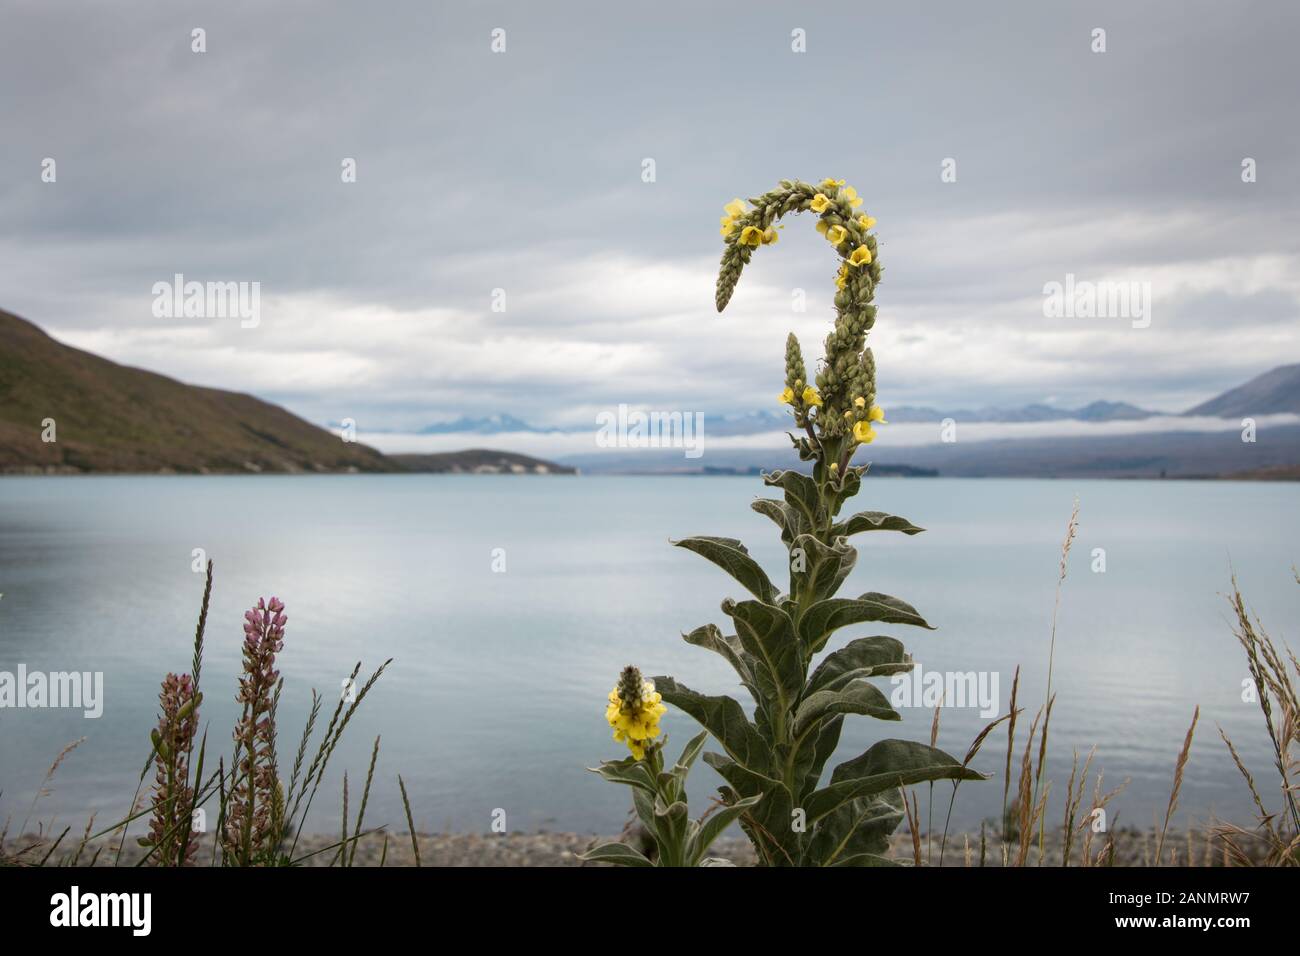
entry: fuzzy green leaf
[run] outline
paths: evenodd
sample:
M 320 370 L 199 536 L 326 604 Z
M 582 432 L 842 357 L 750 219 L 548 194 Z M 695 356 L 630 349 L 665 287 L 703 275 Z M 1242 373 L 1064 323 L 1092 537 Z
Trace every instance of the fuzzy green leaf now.
M 840 715 L 823 721 L 817 729 L 816 734 L 805 740 L 796 754 L 794 763 L 795 779 L 799 781 L 799 798 L 816 789 L 826 763 L 834 753 L 839 741 L 844 717 Z
M 851 467 L 845 474 L 840 488 L 836 489 L 832 486 L 831 491 L 831 517 L 837 516 L 845 501 L 857 495 L 860 489 L 862 475 L 866 472 L 866 467 Z
M 654 812 L 657 823 L 656 830 L 661 866 L 683 866 L 686 848 L 688 827 L 690 822 L 688 807 L 684 801 L 676 800 L 668 805 L 662 794 L 655 801 Z
M 654 813 L 657 794 L 635 787 L 632 791 L 634 809 L 647 830 L 658 839 L 657 824 Z
M 725 830 L 733 822 L 762 799 L 761 794 L 750 797 L 743 798 L 728 806 L 716 810 L 702 823 L 698 831 L 694 836 L 688 849 L 688 863 L 696 863 L 701 859 L 711 845 Z
M 653 677 L 656 689 L 668 703 L 690 715 L 712 734 L 734 760 L 751 771 L 766 775 L 769 770 L 768 744 L 749 721 L 739 703 L 727 696 L 705 696 L 677 683 L 673 677 Z
M 705 763 L 716 770 L 730 786 L 720 788 L 726 803 L 735 803 L 743 796 L 763 796 L 761 803 L 740 819 L 740 825 L 753 844 L 761 859 L 768 865 L 793 865 L 802 855 L 800 835 L 794 832 L 791 826 L 793 803 L 788 789 L 781 782 L 756 774 L 724 755 L 708 752 L 703 757 Z
M 730 662 L 757 705 L 755 720 L 759 733 L 767 736 L 770 725 L 767 710 L 768 702 L 776 700 L 777 696 L 774 682 L 766 667 L 747 652 L 736 635 L 724 635 L 716 625 L 708 624 L 682 636 L 688 643 L 714 651 Z
M 821 690 L 810 695 L 799 705 L 795 719 L 795 737 L 800 740 L 820 719 L 838 714 L 859 714 L 886 720 L 901 720 L 901 715 L 891 707 L 888 699 L 880 689 L 865 680 L 850 683 L 840 690 Z
M 914 535 L 926 530 L 901 517 L 878 511 L 864 511 L 856 514 L 844 521 L 834 524 L 831 532 L 832 536 L 847 536 L 867 531 L 884 530 L 895 531 L 910 535 Z
M 765 602 L 773 602 L 777 591 L 762 568 L 748 553 L 746 548 L 738 539 L 708 536 L 694 536 L 672 543 L 678 546 L 694 552 L 706 558 L 724 570 L 756 597 Z
M 679 770 L 688 772 L 701 753 L 708 737 L 708 731 L 703 731 L 688 742 L 684 748 L 674 767 L 674 772 Z
M 809 476 L 790 470 L 778 470 L 763 476 L 764 483 L 768 486 L 782 488 L 786 501 L 796 512 L 809 529 L 819 525 L 820 496 L 816 482 Z
M 850 801 L 829 814 L 818 823 L 808 847 L 805 863 L 820 866 L 843 865 L 875 865 L 867 862 L 850 863 L 851 859 L 861 856 L 882 856 L 889 851 L 890 838 L 904 816 L 901 790 L 895 788 L 879 794 Z
M 812 530 L 803 517 L 803 512 L 786 502 L 773 499 L 760 498 L 751 503 L 751 509 L 771 519 L 781 530 L 781 539 L 788 547 L 798 535 Z
M 857 552 L 843 538 L 836 539 L 833 545 L 827 545 L 811 534 L 802 534 L 795 539 L 791 549 L 792 576 L 801 595 L 809 595 L 811 601 L 820 601 L 831 598 L 856 564 Z
M 652 794 L 656 792 L 655 782 L 646 763 L 631 756 L 617 761 L 602 761 L 599 767 L 587 769 L 598 774 L 607 781 L 619 783 L 642 789 Z
M 963 766 L 952 756 L 936 748 L 906 740 L 888 739 L 878 742 L 861 755 L 836 767 L 829 785 L 811 794 L 805 805 L 809 824 L 818 821 L 850 801 L 880 793 L 892 788 L 941 779 L 962 780 L 986 779 L 979 772 Z
M 819 691 L 837 689 L 858 678 L 872 676 L 886 676 L 910 670 L 914 666 L 901 641 L 885 636 L 873 636 L 856 639 L 825 657 L 814 671 L 808 682 L 804 695 L 810 695 Z
M 831 598 L 820 601 L 809 608 L 799 621 L 799 634 L 809 653 L 815 653 L 823 647 L 831 634 L 841 627 L 864 622 L 876 622 L 911 625 L 934 630 L 915 608 L 900 599 L 876 592 L 868 592 L 855 599 Z
M 634 848 L 622 843 L 611 842 L 602 844 L 583 854 L 579 858 L 588 862 L 601 862 L 627 866 L 646 867 L 652 867 L 653 863 Z
M 726 755 L 713 752 L 705 752 L 703 756 L 704 762 L 718 772 L 738 795 L 758 795 L 767 788 L 779 784 L 776 780 L 748 769 Z
M 759 676 L 756 672 L 756 662 L 744 648 L 736 635 L 724 635 L 716 625 L 706 624 L 683 636 L 685 642 L 713 651 L 726 659 L 737 673 L 741 681 L 757 702 L 761 702 L 763 685 L 758 682 Z
M 804 682 L 803 657 L 792 619 L 782 608 L 757 601 L 736 602 L 728 600 L 721 607 L 736 623 L 737 636 L 745 651 L 766 670 L 775 686 L 777 711 L 792 709 L 802 690 Z

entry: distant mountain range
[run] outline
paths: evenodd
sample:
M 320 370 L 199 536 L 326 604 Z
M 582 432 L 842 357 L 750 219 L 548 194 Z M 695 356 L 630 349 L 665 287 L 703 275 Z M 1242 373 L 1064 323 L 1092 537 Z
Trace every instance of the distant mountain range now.
M 1262 427 L 1254 443 L 1242 442 L 1239 429 L 1204 432 L 1168 432 L 1116 435 L 1022 438 L 899 447 L 880 442 L 858 453 L 855 462 L 870 463 L 876 476 L 924 477 L 1216 479 L 1300 480 L 1300 425 L 1288 424 Z M 708 449 L 699 464 L 686 461 L 679 450 L 622 450 L 616 455 L 574 455 L 562 460 L 589 474 L 754 474 L 779 468 L 808 469 L 790 449 L 716 449 Z
M 974 410 L 955 410 L 943 411 L 925 407 L 903 406 L 887 410 L 890 422 L 909 423 L 933 423 L 948 418 L 962 422 L 982 422 L 1011 423 L 1073 420 L 1091 422 L 1098 422 L 1147 419 L 1161 414 L 1122 402 L 1096 401 L 1080 408 L 1070 409 L 1037 403 L 1015 408 L 988 407 Z
M 1061 421 L 1103 422 L 1144 420 L 1167 415 L 1125 402 L 1095 401 L 1079 408 L 1067 408 L 1040 403 L 1016 407 L 986 407 L 970 410 L 943 410 L 925 406 L 900 406 L 887 408 L 889 420 L 896 423 L 937 423 L 949 418 L 961 423 L 1023 423 Z M 1300 413 L 1300 363 L 1276 368 L 1242 385 L 1178 414 L 1184 416 L 1233 417 L 1282 413 Z M 466 433 L 488 435 L 515 433 L 577 433 L 591 431 L 591 425 L 550 428 L 536 427 L 507 413 L 484 418 L 462 417 L 452 422 L 430 425 L 420 430 L 418 434 L 443 434 Z M 790 430 L 789 416 L 775 411 L 761 410 L 737 416 L 705 416 L 707 433 L 714 437 L 740 436 Z
M 1253 441 L 1244 441 L 1237 427 L 1195 430 L 1179 429 L 1177 419 L 1195 417 L 1241 419 L 1300 412 L 1300 363 L 1276 368 L 1176 416 L 1162 415 L 1125 403 L 1098 402 L 1073 410 L 1038 404 L 1020 408 L 953 411 L 901 406 L 887 411 L 890 422 L 936 423 L 950 417 L 960 423 L 1081 421 L 1095 423 L 1165 418 L 1170 427 L 1129 434 L 1101 433 L 959 442 L 900 447 L 885 442 L 867 449 L 860 457 L 872 463 L 876 474 L 915 476 L 1081 478 L 1214 478 L 1300 480 L 1300 424 L 1274 423 L 1260 426 Z M 566 456 L 563 461 L 594 473 L 745 474 L 760 470 L 804 467 L 789 449 L 723 448 L 709 449 L 704 457 L 708 467 L 689 464 L 677 450 L 624 450 L 615 456 L 590 454 Z M 788 429 L 785 419 L 764 412 L 732 420 L 739 434 Z M 706 429 L 710 437 L 728 433 L 716 423 Z
M 1218 417 L 1256 416 L 1279 413 L 1300 413 L 1300 363 L 1276 368 L 1191 409 L 1183 414 Z

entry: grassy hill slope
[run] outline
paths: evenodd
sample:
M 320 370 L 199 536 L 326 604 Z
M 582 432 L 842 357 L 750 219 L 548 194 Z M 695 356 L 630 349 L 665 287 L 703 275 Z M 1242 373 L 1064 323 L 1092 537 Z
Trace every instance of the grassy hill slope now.
M 262 472 L 401 471 L 401 467 L 367 446 L 347 442 L 279 407 L 245 394 L 184 384 L 161 375 L 124 366 L 57 342 L 31 323 L 0 310 L 0 472 Z M 57 442 L 42 442 L 42 420 L 55 419 Z

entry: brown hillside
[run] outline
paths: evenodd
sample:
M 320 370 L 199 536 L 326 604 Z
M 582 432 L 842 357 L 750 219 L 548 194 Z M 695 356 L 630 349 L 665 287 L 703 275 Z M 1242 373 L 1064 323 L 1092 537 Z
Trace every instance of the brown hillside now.
M 190 385 L 144 370 L 124 366 L 57 342 L 31 323 L 0 310 L 0 472 L 272 472 L 401 471 L 401 467 L 367 446 L 347 442 L 283 409 L 246 394 Z M 56 422 L 56 443 L 42 442 L 42 420 L 51 418 Z

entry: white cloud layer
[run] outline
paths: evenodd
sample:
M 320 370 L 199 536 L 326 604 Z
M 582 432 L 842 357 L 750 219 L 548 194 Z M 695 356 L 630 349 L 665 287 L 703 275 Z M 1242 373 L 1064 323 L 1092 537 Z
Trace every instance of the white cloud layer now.
M 538 425 L 578 426 L 617 403 L 729 415 L 775 406 L 786 331 L 795 330 L 812 360 L 828 328 L 833 257 L 807 221 L 790 221 L 777 247 L 760 251 L 724 316 L 712 309 L 719 207 L 734 195 L 759 192 L 783 176 L 847 176 L 878 219 L 884 272 L 875 346 L 882 402 L 956 408 L 1109 399 L 1177 412 L 1271 367 L 1300 359 L 1300 235 L 1293 226 L 1298 152 L 1290 42 L 1300 17 L 1290 6 L 1110 2 L 1079 10 L 1031 2 L 1007 3 L 998 16 L 964 3 L 840 11 L 831 22 L 813 11 L 739 3 L 564 11 L 533 5 L 382 5 L 230 2 L 189 8 L 12 6 L 0 44 L 0 302 L 71 344 L 192 382 L 253 392 L 322 424 L 352 417 L 373 434 L 504 412 Z M 261 282 L 262 323 L 153 317 L 150 286 L 179 272 L 194 280 Z M 1152 321 L 1045 318 L 1042 287 L 1069 274 L 1083 281 L 1149 283 Z M 738 88 L 734 58 L 718 50 L 748 50 L 761 63 Z M 808 20 L 808 53 L 787 52 L 791 18 Z M 1092 21 L 1110 23 L 1110 53 L 1088 51 Z M 193 23 L 207 23 L 209 52 L 188 52 Z M 487 31 L 504 23 L 509 52 L 490 54 Z M 940 183 L 939 161 L 957 158 L 958 182 Z M 41 183 L 39 161 L 57 158 L 58 182 Z M 358 182 L 340 182 L 342 158 L 357 159 Z M 1257 159 L 1259 182 L 1241 182 L 1240 162 Z M 657 182 L 640 181 L 643 158 L 656 159 Z M 807 312 L 792 311 L 794 289 L 806 290 Z M 856 89 L 850 114 L 836 103 Z

